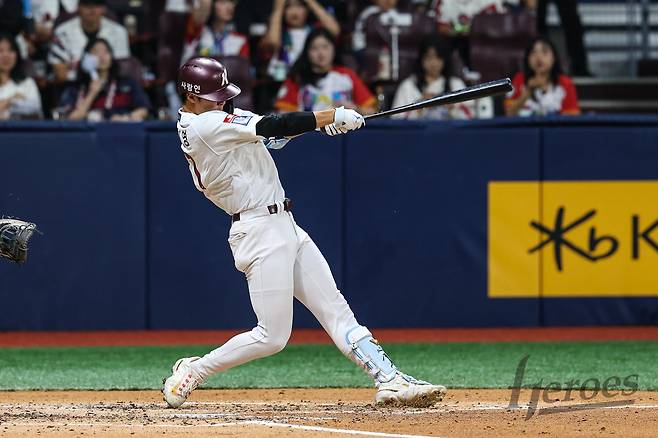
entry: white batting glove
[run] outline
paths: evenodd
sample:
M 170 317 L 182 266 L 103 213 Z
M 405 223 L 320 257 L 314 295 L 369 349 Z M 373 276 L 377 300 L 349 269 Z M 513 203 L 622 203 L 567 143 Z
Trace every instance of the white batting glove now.
M 362 115 L 360 115 L 357 111 L 345 108 L 342 106 L 335 109 L 334 122 L 333 124 L 325 126 L 323 129 L 326 134 L 331 136 L 339 134 L 343 134 L 349 131 L 358 129 L 365 125 L 365 121 Z

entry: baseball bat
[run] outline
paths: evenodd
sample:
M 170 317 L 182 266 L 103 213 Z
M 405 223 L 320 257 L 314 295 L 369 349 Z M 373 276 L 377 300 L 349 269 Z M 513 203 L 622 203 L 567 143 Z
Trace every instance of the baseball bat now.
M 363 116 L 367 120 L 388 116 L 415 110 L 442 105 L 446 105 L 458 103 L 489 96 L 493 96 L 511 91 L 513 87 L 509 78 L 506 78 L 468 87 L 425 100 L 405 105 L 385 111 L 369 115 Z

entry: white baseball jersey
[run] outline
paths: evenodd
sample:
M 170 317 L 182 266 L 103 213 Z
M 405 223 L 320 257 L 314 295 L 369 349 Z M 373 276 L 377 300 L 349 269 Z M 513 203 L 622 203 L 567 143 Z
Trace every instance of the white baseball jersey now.
M 232 115 L 218 110 L 205 112 L 198 115 L 180 110 L 177 126 L 182 149 L 187 159 L 196 188 L 215 204 L 230 215 L 254 208 L 271 205 L 284 200 L 285 196 L 275 164 L 263 142 L 264 138 L 256 134 L 256 125 L 263 117 L 250 112 L 236 109 Z
M 284 196 L 275 165 L 260 136 L 256 135 L 256 125 L 263 117 L 237 108 L 233 115 L 217 110 L 197 114 L 179 111 L 178 131 L 182 150 L 186 155 L 196 187 L 215 204 L 230 214 L 250 210 L 257 215 L 243 215 L 239 221 L 232 222 L 228 239 L 237 269 L 245 274 L 251 302 L 258 321 L 252 330 L 236 335 L 223 345 L 191 363 L 190 368 L 201 379 L 253 360 L 274 354 L 282 349 L 290 338 L 293 322 L 293 299 L 297 299 L 312 312 L 343 354 L 363 367 L 368 368 L 355 352 L 349 333 L 357 331 L 368 333 L 358 342 L 371 344 L 371 334 L 358 323 L 346 300 L 337 287 L 327 263 L 319 249 L 304 230 L 295 223 L 292 213 L 281 208 L 274 212 L 262 207 L 274 204 L 281 206 Z M 180 85 L 186 87 L 195 85 L 184 82 Z

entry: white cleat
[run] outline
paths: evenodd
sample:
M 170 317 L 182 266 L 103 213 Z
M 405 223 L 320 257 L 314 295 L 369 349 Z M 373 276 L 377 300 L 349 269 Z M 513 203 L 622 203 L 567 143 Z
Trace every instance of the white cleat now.
M 375 400 L 377 404 L 395 405 L 404 405 L 418 407 L 428 407 L 437 402 L 442 400 L 447 391 L 446 387 L 439 385 L 434 385 L 430 383 L 416 379 L 403 373 L 397 372 L 395 376 L 391 381 L 384 383 L 379 383 L 377 387 L 377 392 L 375 396 Z
M 201 358 L 199 357 L 190 357 L 188 358 L 182 358 L 176 361 L 172 368 L 172 376 L 162 381 L 164 385 L 162 391 L 165 402 L 172 408 L 178 408 L 185 402 L 190 393 L 200 385 L 204 381 L 191 368 L 190 363 Z

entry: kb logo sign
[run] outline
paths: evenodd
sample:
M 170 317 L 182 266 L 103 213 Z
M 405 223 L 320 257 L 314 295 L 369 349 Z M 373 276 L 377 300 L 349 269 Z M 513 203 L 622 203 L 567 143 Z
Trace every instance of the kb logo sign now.
M 492 298 L 515 297 L 658 296 L 658 276 L 654 274 L 658 265 L 658 202 L 647 202 L 658 199 L 658 181 L 601 181 L 573 182 L 550 181 L 546 182 L 490 182 L 488 189 L 488 295 Z

